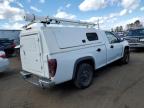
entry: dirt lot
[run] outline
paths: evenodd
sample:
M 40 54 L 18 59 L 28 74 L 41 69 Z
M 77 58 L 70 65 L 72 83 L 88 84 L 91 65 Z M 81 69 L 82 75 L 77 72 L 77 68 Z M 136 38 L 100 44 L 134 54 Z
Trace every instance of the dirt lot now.
M 136 52 L 131 54 L 131 60 L 129 64 L 120 66 L 120 65 L 114 63 L 98 71 L 95 76 L 94 79 L 92 86 L 87 89 L 83 90 L 79 90 L 74 87 L 71 83 L 68 83 L 62 84 L 52 88 L 44 90 L 40 88 L 38 88 L 24 81 L 19 73 L 20 67 L 20 63 L 17 58 L 15 58 L 11 59 L 11 68 L 4 73 L 0 74 L 0 108 L 144 108 L 144 52 Z

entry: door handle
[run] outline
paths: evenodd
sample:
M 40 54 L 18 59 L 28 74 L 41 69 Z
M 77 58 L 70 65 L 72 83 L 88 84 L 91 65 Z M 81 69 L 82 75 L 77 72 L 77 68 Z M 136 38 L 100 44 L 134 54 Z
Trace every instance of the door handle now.
M 102 50 L 99 48 L 98 47 L 97 52 L 100 52 Z
M 114 48 L 113 44 L 112 46 L 111 44 L 110 48 Z
M 82 40 L 83 43 L 86 43 L 86 40 Z

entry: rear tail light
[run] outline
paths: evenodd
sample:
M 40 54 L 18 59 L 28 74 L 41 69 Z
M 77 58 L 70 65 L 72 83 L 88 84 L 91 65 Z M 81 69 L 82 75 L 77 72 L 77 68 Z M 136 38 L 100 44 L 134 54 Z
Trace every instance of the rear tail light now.
M 50 77 L 54 77 L 56 73 L 57 66 L 57 62 L 56 59 L 49 59 L 48 61 L 49 71 Z

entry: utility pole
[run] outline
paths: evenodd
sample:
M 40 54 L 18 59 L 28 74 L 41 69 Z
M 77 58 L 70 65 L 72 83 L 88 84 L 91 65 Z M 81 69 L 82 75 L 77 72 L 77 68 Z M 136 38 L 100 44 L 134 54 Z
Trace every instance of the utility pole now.
M 98 25 L 98 29 L 100 29 L 99 20 L 98 18 L 97 25 Z

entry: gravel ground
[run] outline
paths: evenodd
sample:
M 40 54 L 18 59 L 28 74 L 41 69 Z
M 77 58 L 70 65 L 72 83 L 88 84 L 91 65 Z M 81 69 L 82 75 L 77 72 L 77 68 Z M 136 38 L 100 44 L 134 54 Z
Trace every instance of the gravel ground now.
M 11 67 L 6 71 L 8 72 L 0 73 L 0 108 L 144 108 L 144 52 L 134 52 L 132 53 L 131 54 L 131 59 L 129 64 L 125 65 L 119 65 L 115 63 L 112 64 L 97 71 L 96 72 L 92 86 L 84 90 L 80 90 L 75 88 L 70 82 L 66 83 L 47 89 L 44 90 L 33 85 L 28 83 L 22 79 L 20 73 L 19 75 L 20 68 L 21 70 L 20 61 L 16 58 L 12 58 L 10 59 L 11 63 Z

